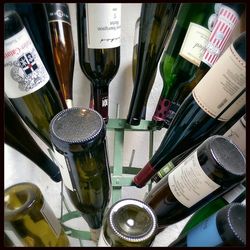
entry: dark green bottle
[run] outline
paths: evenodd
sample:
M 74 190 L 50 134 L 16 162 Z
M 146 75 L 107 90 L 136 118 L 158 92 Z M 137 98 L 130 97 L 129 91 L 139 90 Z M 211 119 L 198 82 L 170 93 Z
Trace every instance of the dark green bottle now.
M 60 163 L 62 178 L 68 194 L 74 206 L 79 210 L 91 229 L 92 239 L 96 241 L 102 224 L 104 212 L 109 202 L 111 193 L 111 182 L 106 145 L 106 129 L 104 121 L 100 114 L 93 110 L 81 108 L 70 108 L 59 113 L 54 117 L 50 124 L 50 129 L 51 139 L 56 153 L 56 157 Z
M 176 23 L 168 46 L 164 53 L 160 63 L 160 71 L 163 81 L 163 88 L 159 99 L 158 104 L 152 119 L 155 123 L 155 126 L 159 129 L 163 127 L 170 105 L 173 105 L 172 109 L 174 110 L 174 104 L 170 104 L 174 94 L 178 83 L 189 79 L 194 73 L 199 65 L 203 55 L 210 35 L 210 31 L 216 18 L 214 11 L 215 3 L 182 3 L 176 18 Z
M 192 90 L 199 82 L 215 63 L 217 61 L 226 45 L 227 41 L 230 37 L 234 29 L 240 18 L 240 16 L 244 10 L 244 4 L 234 3 L 223 3 L 219 9 L 218 16 L 207 44 L 206 49 L 199 67 L 194 70 L 193 75 L 187 80 L 183 80 L 176 82 L 176 85 L 170 100 L 171 102 L 164 126 L 168 128 L 176 112 L 180 105 Z

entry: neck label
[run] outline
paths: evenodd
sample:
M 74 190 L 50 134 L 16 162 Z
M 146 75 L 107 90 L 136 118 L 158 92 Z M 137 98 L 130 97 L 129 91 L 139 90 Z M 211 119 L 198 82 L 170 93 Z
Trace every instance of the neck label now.
M 19 32 L 15 35 L 4 41 L 4 88 L 6 95 L 10 98 L 17 98 L 25 96 L 32 93 L 36 91 L 45 85 L 50 79 L 46 69 L 42 62 L 38 53 L 34 46 L 32 41 L 28 34 L 27 30 L 24 28 Z
M 62 21 L 67 23 L 70 25 L 71 25 L 70 18 L 69 9 L 66 3 L 65 4 L 61 3 L 54 3 L 52 4 L 46 4 L 46 7 L 48 19 L 49 22 L 55 22 Z
M 107 3 L 103 4 L 97 3 L 99 4 L 86 4 L 86 18 L 87 38 L 88 48 L 97 49 L 103 49 L 119 47 L 121 38 L 121 4 L 109 4 Z

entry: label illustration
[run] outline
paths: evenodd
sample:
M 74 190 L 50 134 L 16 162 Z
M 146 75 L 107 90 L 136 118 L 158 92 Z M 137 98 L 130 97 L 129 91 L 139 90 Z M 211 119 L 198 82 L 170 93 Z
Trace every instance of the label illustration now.
M 34 92 L 44 86 L 48 82 L 50 78 L 47 72 L 45 67 L 42 62 L 39 55 L 34 46 L 34 45 L 29 36 L 25 28 L 12 37 L 4 41 L 4 84 L 4 88 L 6 95 L 10 98 L 15 98 L 22 97 L 29 94 Z

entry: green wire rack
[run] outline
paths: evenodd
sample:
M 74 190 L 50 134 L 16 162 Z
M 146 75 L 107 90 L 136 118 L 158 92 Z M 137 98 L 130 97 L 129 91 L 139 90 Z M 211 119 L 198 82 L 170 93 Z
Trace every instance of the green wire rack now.
M 107 131 L 114 131 L 114 147 L 113 166 L 110 166 L 111 171 L 112 193 L 112 198 L 111 202 L 114 203 L 122 198 L 122 188 L 125 187 L 131 186 L 132 179 L 138 172 L 142 168 L 132 167 L 132 163 L 134 154 L 133 150 L 132 155 L 130 161 L 129 166 L 123 166 L 123 158 L 124 142 L 124 138 L 126 131 L 138 132 L 141 131 L 148 132 L 149 136 L 149 153 L 148 157 L 151 158 L 153 154 L 153 150 L 154 134 L 155 129 L 152 125 L 152 121 L 141 120 L 140 125 L 136 126 L 132 126 L 126 123 L 126 119 L 109 119 L 107 126 Z M 61 216 L 60 220 L 65 231 L 71 237 L 79 239 L 80 246 L 83 246 L 81 240 L 91 240 L 90 232 L 74 229 L 67 226 L 63 223 L 75 218 L 81 217 L 80 211 L 71 211 L 68 206 L 63 193 L 63 182 L 61 185 Z M 152 183 L 148 182 L 147 186 L 149 192 L 152 187 Z M 65 206 L 67 213 L 63 215 L 63 206 Z

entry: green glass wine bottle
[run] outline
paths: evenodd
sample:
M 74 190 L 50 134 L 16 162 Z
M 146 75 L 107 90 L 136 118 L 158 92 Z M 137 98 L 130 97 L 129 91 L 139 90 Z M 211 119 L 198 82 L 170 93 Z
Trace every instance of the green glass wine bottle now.
M 240 16 L 244 10 L 244 4 L 234 3 L 223 3 L 219 9 L 219 11 L 217 19 L 212 30 L 212 32 L 209 38 L 207 46 L 199 66 L 194 72 L 188 80 L 180 81 L 177 82 L 174 90 L 170 100 L 171 102 L 168 113 L 165 120 L 164 127 L 168 128 L 176 112 L 180 105 L 192 90 L 199 82 L 215 63 L 221 55 L 223 50 L 227 44 L 227 42 L 240 18 Z
M 210 36 L 212 27 L 216 19 L 216 15 L 214 12 L 215 3 L 182 3 L 176 18 L 176 23 L 168 45 L 161 60 L 159 69 L 163 80 L 163 88 L 159 99 L 158 104 L 152 119 L 156 128 L 160 129 L 164 126 L 164 122 L 168 113 L 169 108 L 171 104 L 170 100 L 172 99 L 177 83 L 188 80 L 194 73 L 200 63 Z

